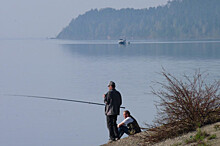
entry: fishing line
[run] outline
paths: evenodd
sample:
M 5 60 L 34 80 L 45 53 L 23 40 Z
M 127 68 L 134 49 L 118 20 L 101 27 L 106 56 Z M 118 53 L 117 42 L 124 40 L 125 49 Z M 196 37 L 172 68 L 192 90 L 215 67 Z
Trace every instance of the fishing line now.
M 40 96 L 28 95 L 24 95 L 10 94 L 4 94 L 2 95 L 9 96 L 14 96 L 23 97 L 38 98 L 42 99 L 57 100 L 63 101 L 74 102 L 87 104 L 91 104 L 96 105 L 105 106 L 105 104 L 93 102 L 85 101 L 76 100 L 70 99 L 60 98 L 54 97 L 44 96 Z M 124 109 L 126 108 L 121 106 L 120 108 Z

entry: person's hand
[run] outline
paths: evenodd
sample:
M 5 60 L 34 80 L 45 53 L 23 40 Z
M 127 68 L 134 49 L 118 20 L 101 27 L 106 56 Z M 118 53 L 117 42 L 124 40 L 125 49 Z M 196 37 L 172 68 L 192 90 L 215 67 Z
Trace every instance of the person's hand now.
M 105 98 L 105 96 L 107 95 L 103 94 L 103 98 Z
M 118 128 L 121 126 L 118 124 L 117 127 Z

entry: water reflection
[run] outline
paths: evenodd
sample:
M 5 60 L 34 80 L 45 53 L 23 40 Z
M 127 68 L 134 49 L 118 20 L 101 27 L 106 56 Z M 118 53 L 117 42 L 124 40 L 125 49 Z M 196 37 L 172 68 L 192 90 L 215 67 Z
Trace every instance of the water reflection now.
M 174 59 L 220 59 L 220 43 L 215 43 L 180 43 L 176 44 L 172 43 L 150 44 L 133 44 L 125 46 L 121 46 L 116 44 L 67 44 L 60 45 L 64 48 L 65 51 L 70 52 L 73 54 L 76 54 L 88 57 L 90 56 L 101 57 L 111 56 L 111 57 L 115 56 L 116 57 L 120 56 L 125 57 L 133 57 L 137 56 L 150 57 L 150 56 L 155 57 L 170 57 Z

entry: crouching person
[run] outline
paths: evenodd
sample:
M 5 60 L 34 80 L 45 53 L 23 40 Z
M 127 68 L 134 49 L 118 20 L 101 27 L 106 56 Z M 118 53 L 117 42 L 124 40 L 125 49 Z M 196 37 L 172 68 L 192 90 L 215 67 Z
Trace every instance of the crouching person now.
M 117 125 L 119 134 L 119 140 L 125 132 L 127 135 L 131 135 L 141 132 L 141 130 L 136 120 L 131 116 L 129 111 L 127 110 L 123 112 L 123 115 L 125 119 L 119 124 Z

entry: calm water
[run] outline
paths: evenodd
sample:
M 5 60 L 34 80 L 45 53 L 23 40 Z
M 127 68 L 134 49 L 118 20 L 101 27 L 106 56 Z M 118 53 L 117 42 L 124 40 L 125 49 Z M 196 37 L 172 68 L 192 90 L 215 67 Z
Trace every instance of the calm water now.
M 220 78 L 220 41 L 192 42 L 133 42 L 127 46 L 120 46 L 115 43 L 117 41 L 69 41 L 47 40 L 0 40 L 0 130 L 0 145 L 9 146 L 50 146 L 99 145 L 108 141 L 108 132 L 105 119 L 103 106 L 99 106 L 67 102 L 28 98 L 26 97 L 10 97 L 2 94 L 20 94 L 46 96 L 74 99 L 103 103 L 102 95 L 107 92 L 107 85 L 110 80 L 115 81 L 117 88 L 121 93 L 123 97 L 123 106 L 126 106 L 137 119 L 140 125 L 144 126 L 144 122 L 151 123 L 156 113 L 154 102 L 158 99 L 151 94 L 151 86 L 158 88 L 152 81 L 163 81 L 163 78 L 157 73 L 161 72 L 163 67 L 171 73 L 178 77 L 184 74 L 191 75 L 197 68 L 210 74 L 206 80 L 211 81 Z M 122 115 L 120 115 L 118 121 L 123 120 Z

